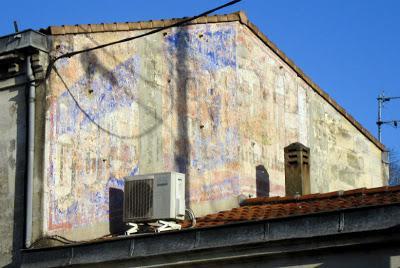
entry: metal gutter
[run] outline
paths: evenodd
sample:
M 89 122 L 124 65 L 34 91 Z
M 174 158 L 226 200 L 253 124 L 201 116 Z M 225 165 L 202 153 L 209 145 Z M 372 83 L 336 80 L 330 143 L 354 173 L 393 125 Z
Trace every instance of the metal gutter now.
M 26 210 L 25 233 L 25 245 L 27 248 L 31 246 L 32 232 L 32 207 L 33 185 L 34 158 L 35 142 L 34 144 L 35 132 L 35 101 L 36 95 L 34 82 L 35 78 L 33 74 L 32 66 L 31 61 L 31 56 L 26 56 L 26 67 L 27 77 L 29 82 L 28 97 L 28 141 L 27 148 L 28 146 L 27 165 L 26 194 Z
M 143 258 L 134 262 L 122 262 L 124 266 L 148 268 L 165 267 L 177 267 L 181 266 L 188 267 L 198 266 L 203 267 L 214 267 L 219 265 L 224 268 L 229 263 L 238 265 L 243 264 L 248 264 L 250 259 L 258 259 L 258 263 L 261 263 L 260 258 L 267 258 L 270 260 L 276 258 L 287 259 L 289 253 L 292 257 L 298 255 L 316 255 L 319 257 L 327 252 L 330 254 L 334 251 L 348 251 L 368 248 L 377 249 L 375 248 L 392 247 L 397 248 L 400 241 L 400 236 L 398 232 L 393 235 L 391 230 L 362 232 L 349 235 L 331 235 L 323 237 L 315 237 L 303 239 L 295 239 L 280 241 L 269 243 L 259 243 L 214 249 L 207 250 L 198 250 L 186 253 L 184 258 L 179 258 L 179 256 L 167 255 L 160 256 L 158 261 L 152 258 Z M 115 263 L 105 263 L 106 265 L 115 267 Z M 263 262 L 262 267 L 270 267 Z M 93 264 L 86 267 L 94 267 L 97 265 Z M 249 265 L 244 265 L 244 267 L 249 267 Z

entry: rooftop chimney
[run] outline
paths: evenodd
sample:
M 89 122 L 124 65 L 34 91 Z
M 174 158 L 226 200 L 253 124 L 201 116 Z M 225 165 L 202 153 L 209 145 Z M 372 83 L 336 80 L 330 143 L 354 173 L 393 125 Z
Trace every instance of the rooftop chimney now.
M 285 182 L 286 196 L 290 196 L 310 194 L 310 151 L 307 147 L 300 143 L 296 142 L 291 144 L 284 148 L 285 156 Z

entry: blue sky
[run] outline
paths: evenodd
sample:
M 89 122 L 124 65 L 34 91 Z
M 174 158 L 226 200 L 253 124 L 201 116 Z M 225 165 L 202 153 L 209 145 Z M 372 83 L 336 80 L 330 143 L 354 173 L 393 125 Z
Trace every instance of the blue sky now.
M 239 10 L 244 10 L 250 19 L 255 24 L 291 58 L 318 84 L 374 135 L 376 135 L 377 104 L 376 97 L 384 89 L 387 96 L 400 96 L 400 15 L 400 0 L 338 0 L 334 1 L 308 0 L 282 0 L 278 1 L 258 0 L 244 0 L 238 4 L 219 12 L 228 13 Z M 21 30 L 29 28 L 38 29 L 52 25 L 132 21 L 191 16 L 226 2 L 219 0 L 171 0 L 165 1 L 105 0 L 33 1 L 24 0 L 20 1 L 6 1 L 2 3 L 0 23 L 0 36 L 13 32 L 13 21 L 17 20 Z M 400 129 L 384 126 L 383 141 L 386 146 L 400 151 Z M 384 110 L 384 119 L 400 119 L 400 100 L 388 102 Z

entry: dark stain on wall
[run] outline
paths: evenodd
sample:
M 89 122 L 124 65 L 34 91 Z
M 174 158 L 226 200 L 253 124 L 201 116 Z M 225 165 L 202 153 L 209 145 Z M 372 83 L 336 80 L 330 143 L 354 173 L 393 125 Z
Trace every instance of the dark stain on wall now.
M 176 86 L 177 86 L 176 108 L 176 112 L 178 116 L 178 136 L 175 142 L 177 149 L 174 155 L 175 165 L 178 172 L 186 174 L 186 189 L 190 189 L 189 182 L 188 166 L 190 162 L 189 156 L 190 148 L 188 133 L 188 106 L 187 102 L 188 94 L 188 64 L 188 45 L 190 36 L 189 33 L 185 27 L 181 27 L 177 30 L 176 37 L 176 42 L 175 42 L 177 53 L 176 55 L 177 59 L 175 67 L 177 78 Z M 186 200 L 190 200 L 190 196 L 186 196 Z M 186 191 L 187 195 L 190 191 Z
M 124 192 L 120 189 L 110 187 L 109 190 L 109 230 L 110 234 L 121 234 L 125 232 L 127 228 L 123 221 L 123 202 Z
M 257 167 L 256 165 L 256 191 L 257 197 L 269 197 L 270 189 L 270 185 L 269 174 L 266 168 L 262 165 L 258 165 Z
M 9 147 L 10 155 L 14 149 L 15 151 L 15 159 L 12 160 L 13 164 L 12 165 L 15 169 L 15 179 L 13 219 L 12 261 L 7 267 L 19 267 L 21 259 L 20 251 L 24 246 L 24 226 L 25 212 L 24 214 L 25 206 L 25 192 L 26 160 L 27 150 L 26 146 L 27 138 L 27 107 L 26 103 L 27 97 L 25 88 L 21 87 L 16 90 L 18 92 L 15 97 L 9 99 L 9 102 L 14 102 L 12 107 L 16 107 L 16 128 L 17 126 L 16 140 L 10 141 Z

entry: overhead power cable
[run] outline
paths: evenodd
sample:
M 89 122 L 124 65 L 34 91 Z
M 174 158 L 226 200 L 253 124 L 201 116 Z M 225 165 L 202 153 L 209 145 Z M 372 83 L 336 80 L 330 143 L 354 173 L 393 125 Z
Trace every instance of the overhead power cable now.
M 35 248 L 39 243 L 43 241 L 47 242 L 51 240 L 52 241 L 56 241 L 60 243 L 65 245 L 72 244 L 83 243 L 87 243 L 104 239 L 113 236 L 112 234 L 107 234 L 105 235 L 94 239 L 88 240 L 84 240 L 76 241 L 68 239 L 62 236 L 58 235 L 45 236 L 38 239 L 34 242 L 33 242 L 29 248 L 30 249 Z
M 114 45 L 130 41 L 160 32 L 167 29 L 183 25 L 198 18 L 202 17 L 224 8 L 236 4 L 242 0 L 234 0 L 225 4 L 209 10 L 202 13 L 193 17 L 186 18 L 179 21 L 170 25 L 152 30 L 148 32 L 131 37 L 126 38 L 112 42 L 107 43 L 93 47 L 66 53 L 51 59 L 47 68 L 46 73 L 45 80 L 48 78 L 55 63 L 59 60 L 63 58 L 69 58 L 76 55 L 80 54 L 103 48 Z

